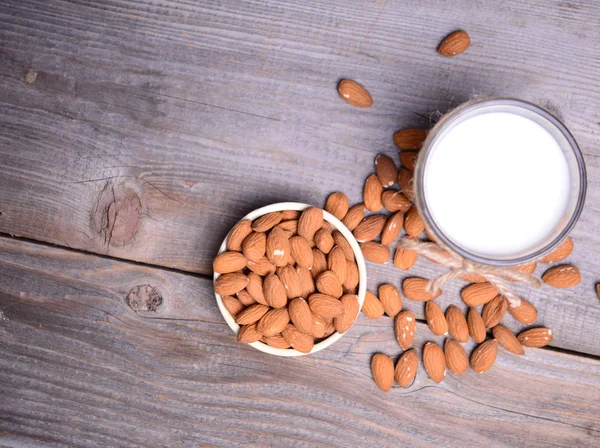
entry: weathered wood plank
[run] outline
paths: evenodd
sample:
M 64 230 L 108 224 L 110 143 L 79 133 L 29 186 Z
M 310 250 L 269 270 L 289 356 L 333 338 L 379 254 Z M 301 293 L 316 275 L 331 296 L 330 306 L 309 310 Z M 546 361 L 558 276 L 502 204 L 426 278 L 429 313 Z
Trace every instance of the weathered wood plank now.
M 600 37 L 598 5 L 583 2 L 551 3 L 530 0 L 517 5 L 487 2 L 475 8 L 424 2 L 317 4 L 304 2 L 169 3 L 116 0 L 109 2 L 44 2 L 29 0 L 0 4 L 0 231 L 90 251 L 201 273 L 209 273 L 211 260 L 230 226 L 250 209 L 287 199 L 322 205 L 330 191 L 345 191 L 354 202 L 359 202 L 363 179 L 370 173 L 376 152 L 395 153 L 390 135 L 401 126 L 427 126 L 434 111 L 444 111 L 475 95 L 512 95 L 556 109 L 579 140 L 589 165 L 589 192 L 586 210 L 574 233 L 577 249 L 571 260 L 583 270 L 583 284 L 566 292 L 547 289 L 523 292 L 540 310 L 540 323 L 551 326 L 555 333 L 554 346 L 600 355 L 600 304 L 592 288 L 600 270 L 600 194 L 599 111 L 600 51 L 595 43 Z M 369 88 L 376 101 L 374 108 L 362 112 L 337 99 L 335 86 L 339 77 L 355 78 Z M 471 33 L 474 46 L 458 58 L 442 58 L 433 51 L 444 33 L 461 26 Z M 370 285 L 401 280 L 393 268 L 370 267 Z M 429 277 L 439 270 L 425 262 L 418 264 L 411 274 Z M 442 303 L 456 302 L 459 283 L 448 286 Z M 422 317 L 421 305 L 411 305 L 412 310 Z
M 377 391 L 369 372 L 369 358 L 379 350 L 397 358 L 400 351 L 394 338 L 390 319 L 372 321 L 361 317 L 354 328 L 338 343 L 318 355 L 300 359 L 276 358 L 237 343 L 216 308 L 210 280 L 53 248 L 0 238 L 0 396 L 0 433 L 12 438 L 19 435 L 51 443 L 82 446 L 186 446 L 200 444 L 238 446 L 260 445 L 289 446 L 596 446 L 600 437 L 600 361 L 544 349 L 529 349 L 523 358 L 501 352 L 492 371 L 479 376 L 471 371 L 459 377 L 449 374 L 443 383 L 435 386 L 420 367 L 416 383 L 407 390 L 396 388 L 386 394 Z M 148 284 L 157 289 L 164 301 L 156 312 L 136 313 L 126 305 L 125 297 L 132 287 Z M 430 338 L 424 324 L 418 324 L 417 349 Z

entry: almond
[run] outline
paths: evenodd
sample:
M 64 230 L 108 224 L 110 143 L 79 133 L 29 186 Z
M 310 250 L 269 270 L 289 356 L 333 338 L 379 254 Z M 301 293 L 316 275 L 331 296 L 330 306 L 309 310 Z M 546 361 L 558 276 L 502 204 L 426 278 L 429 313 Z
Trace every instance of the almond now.
M 264 296 L 263 287 L 263 281 L 261 276 L 253 272 L 249 272 L 248 277 L 249 281 L 246 289 L 250 296 L 257 302 L 264 305 L 268 305 Z
M 252 324 L 250 325 L 245 325 L 241 326 L 238 332 L 237 337 L 238 342 L 243 343 L 251 343 L 256 342 L 261 339 L 262 335 L 256 330 L 256 324 Z
M 252 232 L 252 222 L 249 220 L 242 220 L 237 223 L 232 229 L 229 234 L 227 238 L 226 247 L 227 251 L 236 251 L 238 252 L 242 250 L 242 243 L 247 236 Z
M 312 315 L 312 327 L 311 325 L 310 335 L 314 337 L 319 339 L 324 337 L 327 329 L 327 324 L 324 319 L 318 316 Z
M 422 254 L 422 255 L 430 261 L 436 264 L 442 263 L 446 263 L 446 261 L 451 259 L 450 255 L 447 251 L 443 249 L 438 247 L 439 248 L 431 248 L 433 252 L 429 255 Z
M 390 251 L 388 247 L 374 241 L 371 241 L 360 244 L 360 247 L 364 257 L 368 260 L 375 263 L 380 264 L 384 264 L 388 262 L 390 258 Z
M 470 363 L 473 370 L 479 373 L 485 372 L 491 368 L 496 358 L 498 350 L 498 341 L 494 339 L 490 339 L 477 346 L 470 356 Z
M 232 273 L 240 270 L 244 268 L 247 263 L 247 259 L 242 253 L 233 251 L 226 251 L 216 256 L 213 262 L 213 271 L 220 274 Z
M 429 376 L 434 382 L 439 383 L 443 380 L 446 374 L 446 362 L 444 352 L 440 346 L 432 342 L 427 342 L 423 349 L 423 364 Z
M 342 220 L 342 223 L 352 232 L 355 228 L 361 221 L 364 217 L 365 211 L 366 211 L 365 207 L 363 203 L 359 203 L 351 207 L 346 215 Z
M 315 234 L 314 239 L 316 247 L 320 250 L 325 254 L 328 254 L 334 246 L 334 240 L 331 232 L 325 229 L 321 228 Z
M 333 318 L 344 313 L 344 305 L 336 298 L 332 296 L 319 293 L 315 293 L 308 298 L 309 307 L 312 313 L 325 319 Z
M 281 212 L 282 216 L 282 221 L 293 220 L 298 220 L 300 216 L 301 212 L 297 210 L 285 210 Z
M 221 296 L 226 295 L 232 295 L 246 288 L 248 282 L 248 278 L 246 275 L 239 273 L 230 273 L 221 275 L 216 279 L 214 287 L 215 292 Z
M 523 346 L 528 347 L 533 347 L 537 348 L 547 346 L 552 340 L 552 331 L 547 328 L 540 327 L 538 328 L 532 328 L 524 331 L 517 336 L 518 340 Z
M 438 48 L 438 53 L 444 56 L 454 56 L 463 52 L 469 47 L 470 43 L 470 37 L 465 31 L 461 30 L 452 33 L 445 38 L 441 43 Z
M 396 250 L 394 257 L 394 265 L 400 269 L 405 270 L 409 270 L 416 263 L 418 256 L 417 252 L 406 248 L 398 247 Z M 408 236 L 407 238 L 413 241 L 418 241 L 417 238 Z
M 414 201 L 414 184 L 413 173 L 405 168 L 400 168 L 398 178 L 398 184 L 402 193 L 404 194 L 409 201 Z
M 421 148 L 423 143 L 427 137 L 427 130 L 412 128 L 408 128 L 397 131 L 393 136 L 393 139 L 396 146 L 401 150 L 416 150 Z
M 536 269 L 537 265 L 537 263 L 535 262 L 531 262 L 526 264 L 522 265 L 516 267 L 516 270 L 520 272 L 529 274 L 533 274 Z
M 270 307 L 277 308 L 281 308 L 287 305 L 287 296 L 286 291 L 284 286 L 278 277 L 274 274 L 269 274 L 264 278 L 263 283 L 263 289 L 265 298 Z
M 484 306 L 482 312 L 482 317 L 486 328 L 490 328 L 494 327 L 499 324 L 507 310 L 508 306 L 508 303 L 504 296 L 498 295 Z
M 400 151 L 399 156 L 400 162 L 402 167 L 411 172 L 414 172 L 415 166 L 417 162 L 418 156 L 418 151 Z
M 471 307 L 482 305 L 490 301 L 498 295 L 498 288 L 487 282 L 485 283 L 480 283 L 470 284 L 461 290 L 461 297 L 466 304 Z
M 252 229 L 256 232 L 265 232 L 271 229 L 275 226 L 280 223 L 283 217 L 282 213 L 278 211 L 279 212 L 274 212 L 268 213 L 260 217 L 254 221 L 252 225 Z
M 237 299 L 241 304 L 245 306 L 249 306 L 254 304 L 257 303 L 253 298 L 248 292 L 245 288 L 244 290 L 240 291 L 236 294 Z
M 221 297 L 223 304 L 231 316 L 235 318 L 245 307 L 241 302 L 234 297 L 229 295 L 226 295 Z
M 266 243 L 266 253 L 267 259 L 277 267 L 282 267 L 288 264 L 288 258 L 291 252 L 290 242 L 284 231 L 278 227 L 275 227 L 269 232 Z
M 382 207 L 381 196 L 382 198 L 383 188 L 376 174 L 371 174 L 367 179 L 364 186 L 363 192 L 363 196 L 364 204 L 369 211 L 375 212 L 379 211 Z
M 428 284 L 428 280 L 416 277 L 411 277 L 404 279 L 402 287 L 404 296 L 409 299 L 415 301 L 423 302 L 424 301 L 432 300 L 440 296 L 442 292 L 440 288 L 434 296 L 426 290 Z
M 387 221 L 383 229 L 381 236 L 381 243 L 384 245 L 388 245 L 394 242 L 397 238 L 402 228 L 403 220 L 403 216 L 402 212 L 397 212 L 390 217 Z
M 446 310 L 446 318 L 448 325 L 448 330 L 450 334 L 455 339 L 460 342 L 467 342 L 469 337 L 468 326 L 465 318 L 461 310 L 454 305 L 450 305 Z
M 302 236 L 308 241 L 312 241 L 317 230 L 321 229 L 323 222 L 323 213 L 322 209 L 315 207 L 309 207 L 302 212 L 298 221 L 298 235 Z
M 394 319 L 394 327 L 396 339 L 402 349 L 407 350 L 412 345 L 416 331 L 416 320 L 414 314 L 409 311 L 400 311 Z
M 346 275 L 343 284 L 344 293 L 354 293 L 358 285 L 359 281 L 359 272 L 358 267 L 356 263 L 352 261 L 353 262 L 346 260 Z
M 314 346 L 314 341 L 313 337 L 300 331 L 292 324 L 288 324 L 285 328 L 281 333 L 284 339 L 289 343 L 291 347 L 303 353 L 310 353 L 310 352 Z
M 266 257 L 262 257 L 262 258 L 255 262 L 251 260 L 248 260 L 247 267 L 253 272 L 261 276 L 265 276 L 269 274 L 274 273 L 276 269 L 276 267 L 268 261 Z
M 338 84 L 338 91 L 340 96 L 348 103 L 356 107 L 363 108 L 367 108 L 373 106 L 373 99 L 367 90 L 362 86 L 354 81 L 345 79 Z
M 400 293 L 397 288 L 390 284 L 384 284 L 380 285 L 378 291 L 379 299 L 384 308 L 385 313 L 389 316 L 393 318 L 402 310 L 402 299 Z
M 340 247 L 343 251 L 344 255 L 348 261 L 354 261 L 354 252 L 349 242 L 338 230 L 333 230 L 332 234 L 335 244 Z
M 548 254 L 544 256 L 538 260 L 540 263 L 549 264 L 561 261 L 567 258 L 572 252 L 574 248 L 574 243 L 571 237 L 568 236 L 553 250 Z
M 384 314 L 384 310 L 383 306 L 379 300 L 375 295 L 368 291 L 366 291 L 365 297 L 362 309 L 363 314 L 369 318 L 375 319 L 380 317 Z
M 270 337 L 280 333 L 286 327 L 290 320 L 290 317 L 287 308 L 280 308 L 278 309 L 272 309 L 262 316 L 258 322 L 257 327 L 257 331 L 267 337 Z
M 282 349 L 286 349 L 291 347 L 290 345 L 281 334 L 278 334 L 273 336 L 264 338 L 264 342 L 268 345 L 272 347 Z
M 371 369 L 374 380 L 376 384 L 382 391 L 386 392 L 390 390 L 393 384 L 394 378 L 394 367 L 393 362 L 390 357 L 384 354 L 378 353 L 373 356 L 371 360 Z
M 304 299 L 300 298 L 295 298 L 290 301 L 288 307 L 289 315 L 291 321 L 298 330 L 304 333 L 309 334 L 311 333 L 312 323 L 312 317 L 313 317 L 308 304 Z
M 321 251 L 317 249 L 312 249 L 313 257 L 313 264 L 312 268 L 309 268 L 311 274 L 314 280 L 321 273 L 327 269 L 327 263 L 325 255 Z
M 463 274 L 460 278 L 465 281 L 471 283 L 482 283 L 487 282 L 487 279 L 483 275 L 471 273 L 466 273 L 468 274 Z
M 266 314 L 270 307 L 262 305 L 257 303 L 257 304 L 252 305 L 245 309 L 236 316 L 235 322 L 239 325 L 243 325 L 252 324 L 258 321 L 262 317 Z M 257 326 L 257 331 L 262 334 L 258 329 Z
M 383 229 L 387 219 L 385 215 L 372 215 L 363 219 L 363 221 L 357 226 L 353 232 L 356 239 L 360 242 L 372 241 L 378 237 L 381 233 Z
M 415 350 L 411 349 L 403 353 L 396 365 L 394 373 L 395 378 L 399 385 L 405 388 L 410 386 L 414 381 L 418 368 L 418 356 Z
M 411 201 L 402 193 L 398 191 L 388 190 L 384 191 L 381 198 L 383 207 L 390 212 L 405 212 L 409 210 L 412 205 Z
M 321 228 L 326 230 L 330 232 L 330 233 L 334 231 L 335 229 L 335 227 L 329 222 L 324 219 L 322 223 L 322 224 Z
M 424 223 L 421 218 L 415 206 L 413 206 L 407 213 L 405 217 L 404 226 L 405 230 L 408 235 L 416 237 L 420 235 L 424 231 L 425 227 Z
M 335 216 L 337 219 L 342 220 L 346 215 L 348 211 L 349 206 L 349 202 L 347 197 L 342 193 L 338 192 L 330 195 L 326 201 L 325 210 Z
M 481 316 L 478 311 L 474 308 L 470 308 L 467 317 L 468 330 L 470 335 L 474 342 L 479 343 L 484 342 L 486 335 L 486 330 L 484 322 Z
M 570 265 L 559 265 L 548 270 L 543 274 L 542 279 L 547 285 L 559 288 L 568 288 L 579 284 L 581 280 L 581 275 L 579 270 L 577 267 Z
M 266 234 L 261 232 L 252 232 L 243 240 L 242 247 L 243 253 L 247 259 L 256 262 L 264 256 L 266 251 Z
M 448 325 L 444 314 L 441 309 L 437 304 L 432 301 L 426 302 L 425 312 L 426 318 L 428 325 L 432 332 L 436 335 L 444 335 L 448 333 Z
M 302 296 L 302 290 L 299 277 L 294 267 L 287 265 L 282 268 L 278 275 L 278 276 L 284 287 L 286 291 L 287 298 L 291 299 Z
M 315 286 L 314 281 L 310 272 L 308 269 L 301 266 L 296 266 L 296 272 L 298 276 L 300 282 L 301 292 L 300 297 L 306 298 L 310 295 L 315 292 Z
M 339 246 L 335 246 L 328 255 L 327 260 L 327 266 L 328 270 L 334 272 L 340 281 L 340 285 L 344 282 L 346 274 L 346 258 L 343 250 Z
M 376 174 L 383 188 L 388 188 L 394 185 L 397 179 L 398 171 L 394 162 L 391 158 L 383 154 L 379 154 L 375 160 L 375 168 Z
M 340 302 L 344 305 L 344 313 L 341 315 L 334 318 L 334 326 L 336 331 L 341 334 L 345 333 L 353 324 L 359 312 L 360 304 L 359 306 L 358 297 L 354 294 L 345 294 L 340 298 Z
M 524 351 L 522 346 L 518 339 L 512 332 L 502 325 L 496 325 L 492 330 L 492 331 L 494 337 L 502 347 L 511 352 L 518 355 L 523 355 Z
M 452 339 L 446 339 L 444 346 L 444 351 L 446 363 L 448 367 L 451 371 L 457 375 L 464 373 L 468 368 L 469 364 L 469 360 L 464 350 L 460 344 L 456 341 Z
M 277 227 L 287 232 L 291 232 L 291 236 L 295 235 L 297 232 L 298 220 L 287 220 L 279 223 L 276 227 Z
M 600 298 L 600 283 L 596 284 L 596 292 L 598 297 Z
M 513 307 L 513 305 L 509 303 L 508 309 L 509 313 L 518 321 L 524 324 L 530 324 L 534 323 L 537 319 L 538 314 L 536 309 L 531 303 L 521 298 L 519 306 Z
M 289 240 L 292 258 L 298 265 L 306 268 L 311 269 L 314 263 L 314 254 L 312 249 L 308 241 L 304 237 L 300 236 L 294 236 Z
M 340 298 L 343 293 L 342 284 L 339 280 L 338 276 L 332 271 L 324 271 L 317 277 L 316 282 L 316 287 L 319 292 L 326 295 L 332 296 L 336 298 Z M 344 264 L 346 262 L 345 257 L 343 260 Z

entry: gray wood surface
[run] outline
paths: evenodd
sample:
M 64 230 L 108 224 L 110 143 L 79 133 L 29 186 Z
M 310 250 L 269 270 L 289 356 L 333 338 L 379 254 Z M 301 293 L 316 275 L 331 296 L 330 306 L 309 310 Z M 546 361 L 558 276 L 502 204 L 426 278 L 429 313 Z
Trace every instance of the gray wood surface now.
M 440 385 L 433 384 L 421 367 L 414 385 L 407 389 L 394 388 L 387 394 L 378 391 L 371 378 L 368 361 L 374 352 L 384 352 L 396 358 L 400 354 L 389 318 L 372 321 L 361 317 L 351 331 L 333 346 L 314 356 L 298 359 L 277 358 L 238 343 L 217 310 L 210 280 L 0 237 L 0 372 L 0 442 L 19 436 L 50 443 L 84 446 L 194 446 L 198 444 L 242 446 L 509 446 L 597 446 L 600 436 L 600 361 L 546 349 L 529 349 L 523 358 L 501 351 L 493 369 L 484 374 L 448 375 Z M 136 285 L 150 285 L 160 293 L 164 303 L 154 312 L 135 313 L 124 299 Z M 418 323 L 416 344 L 419 349 L 431 336 L 424 324 Z

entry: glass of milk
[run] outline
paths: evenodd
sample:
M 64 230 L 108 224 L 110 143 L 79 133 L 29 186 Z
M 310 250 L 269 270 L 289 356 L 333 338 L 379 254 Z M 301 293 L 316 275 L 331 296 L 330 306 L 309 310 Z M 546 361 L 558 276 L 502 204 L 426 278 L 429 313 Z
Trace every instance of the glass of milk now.
M 565 126 L 554 116 L 535 105 L 512 99 L 487 99 L 467 103 L 445 115 L 431 131 L 421 151 L 415 172 L 415 190 L 420 212 L 429 229 L 446 245 L 464 257 L 478 262 L 495 265 L 515 265 L 535 260 L 556 247 L 572 230 L 583 208 L 586 189 L 586 178 L 584 161 L 576 142 Z

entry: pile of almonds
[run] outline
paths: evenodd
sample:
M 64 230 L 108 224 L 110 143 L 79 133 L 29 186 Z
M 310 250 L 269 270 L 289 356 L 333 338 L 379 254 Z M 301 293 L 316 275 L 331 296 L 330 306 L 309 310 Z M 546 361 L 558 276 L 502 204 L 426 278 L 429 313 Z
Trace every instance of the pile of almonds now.
M 239 326 L 238 341 L 244 343 L 261 341 L 273 347 L 283 349 L 293 348 L 303 353 L 309 353 L 316 342 L 328 337 L 336 331 L 342 333 L 347 332 L 359 313 L 359 302 L 356 294 L 359 281 L 359 273 L 352 248 L 344 236 L 323 218 L 323 210 L 312 206 L 301 212 L 290 210 L 268 213 L 252 221 L 243 219 L 233 227 L 226 241 L 226 251 L 218 255 L 213 262 L 213 271 L 220 274 L 215 283 L 215 292 L 221 296 L 224 305 Z M 328 206 L 337 217 L 345 218 L 348 211 L 348 202 L 333 194 Z

